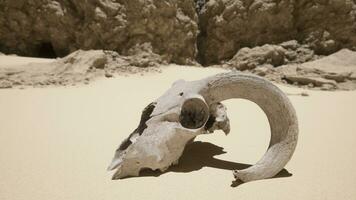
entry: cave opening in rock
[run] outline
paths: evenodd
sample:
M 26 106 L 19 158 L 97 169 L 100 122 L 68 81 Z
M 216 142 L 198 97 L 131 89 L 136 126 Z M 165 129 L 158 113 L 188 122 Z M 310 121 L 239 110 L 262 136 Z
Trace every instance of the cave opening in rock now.
M 38 45 L 37 55 L 38 57 L 47 58 L 56 58 L 57 56 L 55 52 L 51 42 L 43 42 Z

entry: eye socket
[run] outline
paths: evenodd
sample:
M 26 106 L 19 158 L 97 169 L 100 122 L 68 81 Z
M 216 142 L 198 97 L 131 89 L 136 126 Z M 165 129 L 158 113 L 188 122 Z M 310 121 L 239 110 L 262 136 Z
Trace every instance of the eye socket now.
M 203 127 L 207 121 L 209 117 L 209 109 L 205 102 L 202 99 L 198 98 L 190 98 L 185 101 L 182 106 L 180 115 L 179 120 L 182 126 L 186 128 L 193 129 L 195 129 Z

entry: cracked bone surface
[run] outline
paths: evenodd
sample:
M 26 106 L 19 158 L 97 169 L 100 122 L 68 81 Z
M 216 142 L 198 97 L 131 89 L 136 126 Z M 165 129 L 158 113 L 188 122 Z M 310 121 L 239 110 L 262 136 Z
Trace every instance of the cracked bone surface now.
M 265 79 L 252 75 L 235 72 L 219 74 L 196 81 L 176 81 L 171 88 L 155 101 L 147 106 L 142 113 L 140 124 L 129 137 L 125 139 L 116 151 L 113 159 L 108 169 L 112 170 L 117 169 L 112 179 L 118 179 L 130 176 L 138 176 L 141 169 L 148 169 L 166 171 L 172 164 L 177 164 L 186 144 L 197 136 L 220 129 L 226 134 L 230 132 L 229 120 L 226 114 L 226 107 L 219 102 L 233 98 L 243 98 L 256 103 L 265 113 L 269 121 L 271 132 L 271 139 L 267 151 L 257 163 L 243 170 L 237 170 L 233 172 L 236 179 L 245 182 L 273 177 L 283 169 L 294 153 L 298 137 L 298 125 L 295 111 L 286 95 L 277 87 Z

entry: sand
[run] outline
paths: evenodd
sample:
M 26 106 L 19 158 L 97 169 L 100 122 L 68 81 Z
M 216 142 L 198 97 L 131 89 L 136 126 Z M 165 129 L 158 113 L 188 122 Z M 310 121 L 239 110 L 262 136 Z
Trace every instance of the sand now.
M 356 91 L 347 92 L 307 91 L 310 96 L 306 97 L 295 95 L 289 96 L 297 112 L 300 125 L 300 138 L 295 154 L 286 167 L 287 172 L 281 175 L 287 177 L 257 181 L 231 187 L 233 178 L 231 169 L 254 163 L 262 156 L 269 142 L 269 129 L 267 119 L 263 113 L 255 104 L 242 100 L 232 100 L 224 102 L 227 106 L 232 130 L 227 137 L 222 132 L 201 136 L 196 139 L 203 142 L 194 143 L 189 152 L 183 155 L 183 160 L 179 166 L 157 177 L 147 174 L 143 177 L 130 178 L 122 180 L 111 180 L 112 173 L 105 171 L 117 146 L 137 125 L 143 108 L 170 87 L 171 83 L 177 79 L 193 80 L 224 71 L 224 69 L 183 67 L 171 65 L 162 69 L 162 73 L 152 73 L 144 75 L 117 76 L 110 79 L 101 79 L 88 85 L 44 88 L 8 89 L 0 89 L 0 200 L 33 200 L 44 199 L 49 200 L 72 199 L 78 200 L 117 199 L 281 199 L 356 199 L 356 172 L 354 166 L 356 162 L 356 125 L 355 121 L 356 103 Z M 284 86 L 280 86 L 282 90 L 291 94 L 299 93 L 306 90 Z

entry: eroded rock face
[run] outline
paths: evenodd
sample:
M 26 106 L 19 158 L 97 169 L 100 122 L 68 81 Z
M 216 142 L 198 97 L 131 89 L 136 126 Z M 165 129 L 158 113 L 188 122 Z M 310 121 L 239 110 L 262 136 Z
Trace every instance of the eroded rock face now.
M 310 46 L 306 45 L 301 45 L 295 40 L 291 40 L 282 43 L 278 45 L 272 45 L 268 44 L 251 48 L 246 47 L 242 48 L 235 54 L 233 58 L 228 61 L 227 64 L 230 67 L 237 69 L 241 71 L 246 70 L 251 70 L 264 65 L 270 65 L 274 67 L 280 66 L 284 64 L 297 63 L 302 63 L 316 59 L 319 56 L 316 56 Z
M 201 52 L 199 53 L 205 64 L 210 64 L 215 63 L 232 58 L 238 50 L 244 47 L 249 47 L 260 46 L 264 44 L 275 44 L 290 40 L 297 39 L 300 43 L 310 45 L 317 54 L 328 55 L 342 48 L 348 48 L 355 49 L 356 45 L 356 5 L 355 1 L 347 0 L 300 0 L 301 1 L 289 0 L 272 1 L 268 0 L 210 0 L 200 12 L 199 20 L 202 33 L 198 48 Z
M 312 46 L 317 53 L 327 55 L 333 53 L 342 48 L 350 48 L 354 50 L 356 49 L 356 1 L 350 0 L 300 0 L 296 1 L 295 10 L 296 15 L 295 24 L 299 36 L 304 41 Z
M 230 58 L 242 47 L 251 47 L 268 43 L 279 43 L 288 40 L 296 35 L 293 19 L 293 5 L 290 0 L 282 0 L 277 3 L 272 1 L 260 0 L 253 1 L 249 0 L 210 0 L 205 6 L 205 10 L 202 10 L 200 17 L 200 22 L 205 29 L 201 30 L 205 33 L 205 42 L 201 48 L 203 58 L 207 64 L 214 63 Z
M 1 0 L 0 5 L 0 51 L 7 53 L 15 53 L 21 55 L 48 57 L 64 56 L 78 49 L 97 49 L 114 50 L 124 55 L 130 54 L 131 48 L 142 43 L 150 43 L 154 53 L 160 54 L 167 62 L 188 63 L 195 58 L 196 51 L 197 17 L 193 0 L 154 0 L 150 1 L 132 0 L 94 0 L 90 1 L 80 0 L 35 0 L 31 1 L 21 0 Z
M 149 43 L 154 53 L 161 55 L 164 60 L 180 64 L 189 64 L 196 60 L 204 65 L 217 64 L 230 59 L 241 49 L 245 47 L 251 48 L 268 44 L 278 44 L 286 41 L 295 40 L 300 44 L 307 45 L 318 55 L 329 55 L 343 48 L 356 49 L 356 2 L 352 0 L 284 0 L 273 1 L 269 0 L 152 0 L 148 1 L 138 0 L 34 0 L 30 1 L 20 0 L 0 0 L 0 51 L 4 53 L 15 53 L 20 55 L 48 57 L 64 56 L 78 49 L 88 50 L 93 49 L 115 50 L 122 55 L 132 55 L 133 49 L 145 43 Z

